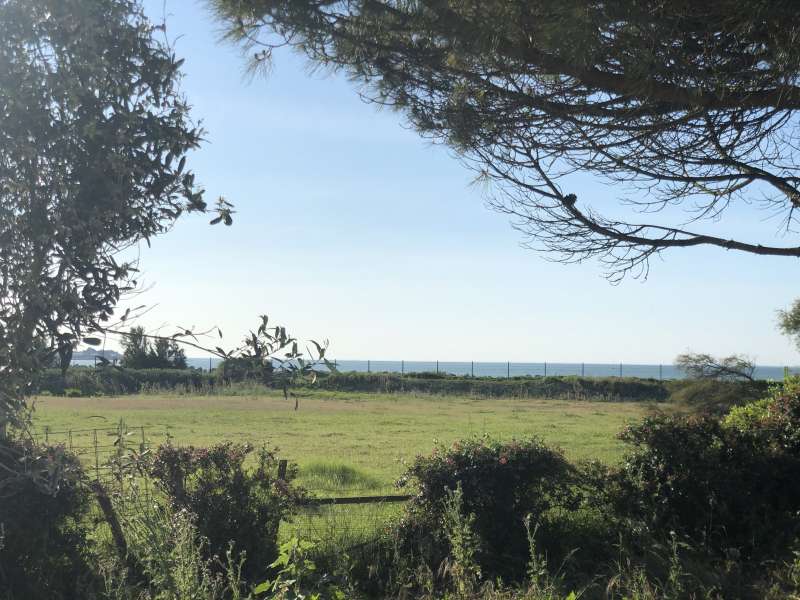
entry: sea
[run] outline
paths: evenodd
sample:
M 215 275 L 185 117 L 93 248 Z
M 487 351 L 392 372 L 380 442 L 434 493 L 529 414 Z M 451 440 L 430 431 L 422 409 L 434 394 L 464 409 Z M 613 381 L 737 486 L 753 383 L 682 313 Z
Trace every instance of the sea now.
M 515 377 L 530 376 L 573 375 L 591 377 L 606 377 L 610 376 L 661 379 L 684 379 L 686 374 L 673 365 L 661 364 L 528 362 L 487 362 L 358 360 L 335 360 L 337 370 L 344 372 L 436 373 L 482 377 Z M 790 367 L 761 365 L 756 367 L 755 374 L 756 379 L 779 381 L 783 379 L 786 371 L 792 374 L 800 374 L 800 366 Z M 191 367 L 207 370 L 212 369 L 219 364 L 220 358 L 188 358 L 187 362 Z M 74 360 L 73 365 L 94 366 L 94 360 Z

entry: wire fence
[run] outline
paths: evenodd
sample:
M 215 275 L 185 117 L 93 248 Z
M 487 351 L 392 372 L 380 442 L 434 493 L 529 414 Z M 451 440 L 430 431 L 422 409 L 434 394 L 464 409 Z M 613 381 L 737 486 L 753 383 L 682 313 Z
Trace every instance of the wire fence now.
M 493 377 L 500 378 L 550 376 L 618 377 L 668 380 L 686 378 L 686 373 L 674 364 L 661 364 L 568 362 L 528 362 L 442 361 L 370 360 L 343 360 L 335 359 L 331 361 L 339 371 L 346 372 L 410 374 L 431 373 L 478 377 Z M 754 372 L 755 379 L 779 381 L 787 374 L 800 375 L 800 366 L 757 365 Z M 188 358 L 187 363 L 191 367 L 212 371 L 221 361 L 216 358 Z M 96 360 L 85 359 L 73 361 L 74 365 L 95 366 Z
M 550 376 L 617 377 L 624 377 L 665 380 L 686 378 L 686 373 L 676 366 L 671 364 L 595 363 L 527 362 L 433 361 L 337 360 L 334 363 L 337 369 L 344 372 L 383 372 L 403 374 L 418 373 L 431 373 L 478 377 L 493 377 L 500 378 Z M 800 367 L 770 366 L 765 365 L 755 367 L 754 378 L 766 380 L 782 380 L 786 374 L 800 374 Z
M 37 442 L 47 445 L 62 445 L 80 460 L 89 483 L 98 482 L 112 501 L 116 512 L 121 516 L 132 516 L 145 505 L 151 506 L 163 498 L 150 479 L 132 467 L 132 458 L 172 439 L 166 426 L 129 426 L 121 420 L 115 427 L 63 429 L 44 427 L 32 431 Z M 297 535 L 306 539 L 337 541 L 352 545 L 366 541 L 392 517 L 400 513 L 403 503 L 411 497 L 401 494 L 392 486 L 375 487 L 343 486 L 331 487 L 302 485 L 309 493 L 309 501 L 301 505 L 298 512 L 280 526 L 282 535 Z M 103 516 L 99 506 L 93 506 L 92 516 L 100 520 Z M 282 460 L 284 470 L 286 461 Z

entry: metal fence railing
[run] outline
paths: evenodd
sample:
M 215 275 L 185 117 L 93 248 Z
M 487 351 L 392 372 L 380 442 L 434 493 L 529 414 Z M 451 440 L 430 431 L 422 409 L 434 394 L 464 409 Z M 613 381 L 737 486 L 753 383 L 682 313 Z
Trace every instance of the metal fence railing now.
M 622 377 L 629 377 L 655 379 L 685 379 L 685 373 L 673 364 L 604 363 L 582 362 L 530 362 L 442 361 L 370 360 L 347 360 L 331 359 L 337 369 L 343 372 L 382 372 L 402 374 L 421 373 L 433 373 L 480 377 L 496 377 L 501 378 L 547 376 Z M 777 381 L 783 379 L 785 373 L 800 374 L 800 366 L 785 366 L 761 365 L 756 367 L 754 374 L 756 379 Z M 220 359 L 214 358 L 188 358 L 187 363 L 192 367 L 210 371 L 219 364 Z M 72 364 L 86 366 L 95 366 L 95 360 L 79 360 Z

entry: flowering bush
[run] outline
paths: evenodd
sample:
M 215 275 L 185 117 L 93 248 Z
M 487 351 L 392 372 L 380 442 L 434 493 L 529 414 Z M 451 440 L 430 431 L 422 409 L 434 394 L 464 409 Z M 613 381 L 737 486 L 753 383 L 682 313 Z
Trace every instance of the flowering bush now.
M 290 466 L 282 479 L 278 477 L 278 460 L 274 452 L 261 447 L 257 452 L 254 468 L 249 470 L 244 467 L 245 458 L 254 450 L 251 445 L 226 442 L 208 448 L 178 447 L 169 444 L 158 447 L 149 470 L 169 499 L 173 509 L 190 511 L 195 516 L 198 533 L 209 541 L 208 550 L 210 555 L 224 556 L 230 542 L 234 542 L 236 553 L 246 552 L 245 577 L 263 574 L 265 567 L 274 561 L 278 555 L 277 537 L 280 521 L 291 515 L 303 492 L 290 484 L 298 472 L 295 465 Z
M 569 505 L 572 500 L 571 483 L 575 472 L 560 452 L 546 447 L 537 438 L 506 443 L 483 438 L 458 441 L 450 447 L 438 446 L 430 456 L 418 456 L 400 483 L 418 485 L 419 492 L 410 503 L 401 527 L 407 543 L 424 539 L 427 543 L 428 561 L 435 562 L 447 553 L 443 528 L 446 499 L 460 486 L 464 515 L 474 515 L 473 527 L 480 541 L 479 561 L 485 572 L 518 572 L 527 561 L 528 544 L 523 521 L 529 517 L 536 523 L 551 507 Z

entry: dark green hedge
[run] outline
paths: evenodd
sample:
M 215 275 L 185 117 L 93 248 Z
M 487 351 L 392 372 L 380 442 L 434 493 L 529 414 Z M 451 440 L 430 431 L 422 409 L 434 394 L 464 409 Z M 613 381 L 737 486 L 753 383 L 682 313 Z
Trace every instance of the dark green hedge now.
M 86 396 L 136 393 L 151 388 L 160 388 L 173 389 L 177 387 L 209 387 L 215 384 L 215 375 L 196 369 L 143 369 L 139 370 L 108 366 L 95 368 L 89 367 L 75 367 L 68 369 L 64 376 L 59 369 L 49 369 L 42 373 L 33 385 L 35 393 L 46 392 L 55 395 L 63 395 L 70 390 L 75 390 Z
M 391 373 L 367 373 L 347 372 L 320 377 L 319 386 L 324 389 L 340 391 L 385 392 L 416 392 L 440 394 L 475 395 L 489 397 L 537 397 L 609 400 L 666 401 L 670 394 L 669 383 L 651 379 L 623 378 L 596 378 L 568 376 L 495 378 L 481 377 L 477 378 L 428 374 L 411 374 L 403 376 Z

